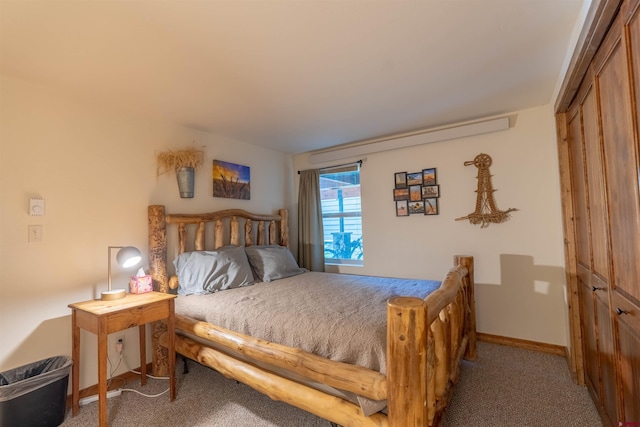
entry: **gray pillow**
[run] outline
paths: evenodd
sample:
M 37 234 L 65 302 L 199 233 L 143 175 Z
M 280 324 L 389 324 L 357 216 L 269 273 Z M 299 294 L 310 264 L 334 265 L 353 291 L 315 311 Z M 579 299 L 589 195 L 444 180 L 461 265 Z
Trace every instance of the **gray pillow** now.
M 174 262 L 179 283 L 178 294 L 184 295 L 195 294 L 204 294 L 254 284 L 254 277 L 243 247 L 227 246 L 214 251 L 202 251 L 186 252 L 178 256 Z
M 278 279 L 294 276 L 306 272 L 307 270 L 299 267 L 292 254 L 286 247 L 275 245 L 260 245 L 256 246 L 250 246 L 245 248 L 250 263 L 257 279 L 267 282 Z

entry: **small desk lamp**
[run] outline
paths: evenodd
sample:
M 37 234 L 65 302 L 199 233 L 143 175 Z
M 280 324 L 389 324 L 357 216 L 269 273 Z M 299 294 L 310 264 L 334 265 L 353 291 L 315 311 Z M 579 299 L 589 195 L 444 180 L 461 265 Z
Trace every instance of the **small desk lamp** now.
M 116 255 L 116 260 L 118 264 L 124 268 L 129 268 L 137 265 L 141 260 L 141 253 L 137 248 L 130 246 L 123 247 L 121 246 L 108 246 L 108 290 L 101 293 L 101 300 L 105 301 L 110 300 L 115 300 L 124 298 L 126 293 L 125 289 L 121 289 L 111 290 L 111 261 L 112 257 L 111 252 L 112 249 L 120 249 Z

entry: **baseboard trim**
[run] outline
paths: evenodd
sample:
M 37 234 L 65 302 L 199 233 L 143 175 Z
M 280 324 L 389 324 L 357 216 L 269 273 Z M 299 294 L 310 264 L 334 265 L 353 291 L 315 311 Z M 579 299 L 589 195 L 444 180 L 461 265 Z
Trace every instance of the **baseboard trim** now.
M 565 357 L 567 357 L 567 348 L 564 346 L 538 342 L 516 338 L 495 335 L 483 333 L 477 333 L 477 339 L 481 341 L 496 344 L 514 347 L 547 353 Z
M 123 380 L 125 385 L 130 380 L 139 378 L 139 375 L 128 370 L 127 372 L 120 374 L 111 378 L 111 385 L 108 389 L 108 391 L 114 390 L 122 387 L 122 382 Z M 98 394 L 98 386 L 99 385 L 95 384 L 91 386 L 86 388 L 79 391 L 79 399 Z M 66 407 L 67 409 L 71 408 L 72 404 L 72 396 L 68 394 L 66 402 Z M 152 365 L 150 362 L 147 366 L 147 372 L 150 373 L 152 372 Z M 136 369 L 139 371 L 139 368 Z

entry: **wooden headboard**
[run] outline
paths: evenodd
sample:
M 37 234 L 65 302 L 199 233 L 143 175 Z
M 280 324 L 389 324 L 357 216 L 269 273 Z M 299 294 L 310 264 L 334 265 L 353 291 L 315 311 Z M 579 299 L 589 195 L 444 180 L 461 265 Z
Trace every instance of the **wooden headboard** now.
M 238 209 L 233 209 L 201 214 L 166 214 L 164 205 L 149 205 L 148 210 L 149 240 L 149 263 L 155 291 L 162 292 L 169 292 L 170 286 L 167 264 L 167 255 L 168 235 L 175 230 L 177 243 L 176 256 L 186 251 L 216 249 L 226 245 L 245 246 L 270 244 L 289 247 L 288 218 L 288 210 L 280 209 L 277 214 L 257 214 Z M 166 228 L 172 224 L 176 226 L 169 232 Z M 211 228 L 207 226 L 213 224 Z

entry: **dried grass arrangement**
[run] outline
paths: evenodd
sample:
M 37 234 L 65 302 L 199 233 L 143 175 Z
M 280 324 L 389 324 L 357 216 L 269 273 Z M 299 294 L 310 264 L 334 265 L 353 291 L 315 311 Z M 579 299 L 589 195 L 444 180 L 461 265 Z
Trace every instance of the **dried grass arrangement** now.
M 174 151 L 172 150 L 161 152 L 157 155 L 157 176 L 163 175 L 171 170 L 177 171 L 183 167 L 189 167 L 197 169 L 203 164 L 203 151 L 192 148 L 183 149 Z

